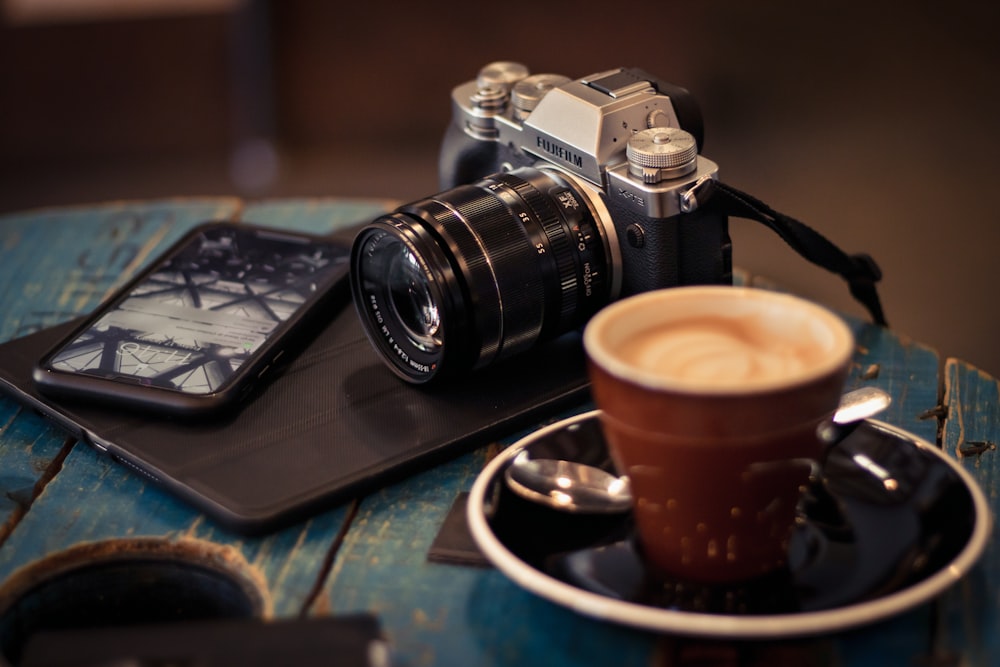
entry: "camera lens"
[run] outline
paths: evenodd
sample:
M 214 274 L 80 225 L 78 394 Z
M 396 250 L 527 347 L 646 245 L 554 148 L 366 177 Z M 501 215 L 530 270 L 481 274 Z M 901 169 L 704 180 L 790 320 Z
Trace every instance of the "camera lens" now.
M 417 257 L 408 249 L 404 249 L 390 258 L 388 281 L 391 297 L 392 312 L 399 320 L 413 344 L 423 350 L 428 351 L 440 344 L 436 336 L 440 328 L 440 313 L 431 291 L 429 283 L 420 269 Z
M 537 342 L 575 329 L 612 298 L 611 251 L 605 235 L 600 199 L 555 170 L 526 168 L 494 175 L 404 206 L 366 226 L 356 238 L 352 254 L 351 277 L 354 300 L 366 333 L 378 352 L 397 374 L 414 384 L 479 368 L 532 347 Z

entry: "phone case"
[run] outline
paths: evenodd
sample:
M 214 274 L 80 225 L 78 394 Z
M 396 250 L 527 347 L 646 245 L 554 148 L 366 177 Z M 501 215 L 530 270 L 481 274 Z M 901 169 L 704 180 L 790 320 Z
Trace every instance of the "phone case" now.
M 106 300 L 76 328 L 44 355 L 31 373 L 38 389 L 51 397 L 71 400 L 82 399 L 176 416 L 199 417 L 231 408 L 278 367 L 283 356 L 305 345 L 310 334 L 315 334 L 317 324 L 341 303 L 347 289 L 348 243 L 248 224 L 219 221 L 199 225 L 149 264 L 143 271 Z M 333 260 L 321 270 L 292 253 L 280 254 L 278 250 L 313 248 L 312 243 L 322 244 Z M 115 379 L 57 368 L 52 360 L 63 354 L 80 364 L 105 375 L 122 369 Z M 89 328 L 110 313 L 115 320 L 96 333 Z M 303 296 L 297 287 L 319 281 L 298 307 L 295 302 Z M 213 243 L 212 239 L 229 231 L 236 240 L 229 244 Z M 260 346 L 235 369 L 235 363 L 256 340 Z M 165 272 L 160 266 L 169 259 L 175 262 L 175 270 Z M 141 303 L 141 308 L 117 309 L 122 302 Z M 274 322 L 275 329 L 265 337 L 259 328 Z M 178 389 L 157 386 L 157 382 L 178 384 Z M 185 384 L 200 385 L 190 392 L 181 389 Z M 188 244 L 207 250 L 196 252 Z M 235 316 L 219 312 L 236 311 Z

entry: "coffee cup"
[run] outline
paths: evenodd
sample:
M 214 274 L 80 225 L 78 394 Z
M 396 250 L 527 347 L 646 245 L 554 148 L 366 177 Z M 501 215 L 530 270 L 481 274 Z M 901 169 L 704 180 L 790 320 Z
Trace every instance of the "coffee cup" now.
M 854 348 L 852 332 L 841 318 L 825 308 L 796 296 L 762 289 L 724 286 L 691 286 L 647 292 L 612 303 L 592 317 L 583 334 L 593 394 L 611 455 L 619 469 L 630 478 L 638 548 L 649 567 L 668 576 L 701 583 L 733 583 L 767 575 L 785 566 L 789 540 L 797 517 L 797 507 L 823 449 L 816 429 L 836 411 Z

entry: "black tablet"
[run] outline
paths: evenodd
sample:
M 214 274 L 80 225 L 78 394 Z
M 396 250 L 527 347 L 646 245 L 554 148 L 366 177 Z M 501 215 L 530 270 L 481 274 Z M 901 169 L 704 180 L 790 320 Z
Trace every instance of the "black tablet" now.
M 225 419 L 199 420 L 157 418 L 89 404 L 53 400 L 36 393 L 29 378 L 39 356 L 78 323 L 72 321 L 0 345 L 0 390 L 53 420 L 76 436 L 239 532 L 256 533 L 276 528 L 529 425 L 554 412 L 589 398 L 580 332 L 570 333 L 496 366 L 446 386 L 430 388 L 411 385 L 397 378 L 380 360 L 365 337 L 353 308 L 347 300 L 318 334 L 266 388 Z

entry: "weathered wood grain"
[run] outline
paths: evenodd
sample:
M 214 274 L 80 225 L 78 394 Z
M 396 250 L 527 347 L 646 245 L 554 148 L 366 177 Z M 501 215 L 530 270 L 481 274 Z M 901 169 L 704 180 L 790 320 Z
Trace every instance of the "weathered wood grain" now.
M 239 200 L 226 198 L 169 200 L 137 203 L 123 202 L 90 207 L 45 209 L 0 217 L 0 340 L 8 340 L 64 321 L 92 309 L 115 288 L 198 222 L 210 219 L 231 219 L 240 211 Z
M 995 520 L 1000 508 L 1000 381 L 974 367 L 955 359 L 948 359 L 945 365 L 945 405 L 948 411 L 942 434 L 943 449 L 957 460 L 977 481 L 986 494 Z M 962 665 L 1000 665 L 1000 549 L 995 536 L 990 540 L 983 557 L 971 574 L 960 582 L 945 598 L 940 621 L 937 627 L 937 650 L 941 655 L 962 656 Z
M 487 459 L 484 448 L 364 498 L 313 613 L 323 613 L 371 610 L 378 614 L 393 645 L 409 665 L 573 665 L 588 664 L 647 665 L 656 640 L 653 635 L 586 619 L 519 589 L 496 570 L 428 563 L 427 551 L 458 491 L 468 489 Z
M 935 350 L 885 328 L 872 325 L 853 318 L 846 318 L 854 333 L 857 347 L 847 385 L 848 389 L 865 385 L 876 386 L 888 391 L 893 398 L 891 406 L 876 418 L 905 429 L 932 444 L 937 442 L 938 423 L 934 417 L 923 416 L 939 404 L 939 356 Z
M 41 575 L 72 566 L 74 557 L 140 557 L 156 545 L 161 552 L 194 563 L 209 563 L 258 588 L 262 615 L 289 616 L 300 613 L 319 583 L 332 543 L 348 516 L 345 508 L 335 509 L 270 535 L 252 540 L 226 531 L 181 502 L 83 445 L 74 445 L 65 457 L 62 467 L 13 527 L 0 552 L 0 600 Z M 193 225 L 203 220 L 249 216 L 260 224 L 324 232 L 376 215 L 386 206 L 379 202 L 263 202 L 247 205 L 228 199 L 116 205 L 34 212 L 0 219 L 5 246 L 0 261 L 3 282 L 1 335 L 9 338 L 83 313 Z M 65 436 L 42 419 L 5 399 L 0 402 L 0 481 L 15 499 L 28 492 L 64 449 Z
M 0 518 L 17 516 L 5 541 L 0 533 L 0 596 L 79 557 L 154 549 L 229 571 L 259 591 L 262 614 L 280 616 L 365 611 L 377 613 L 402 664 L 563 665 L 738 664 L 913 665 L 952 655 L 971 665 L 1000 663 L 997 595 L 1000 564 L 994 544 L 981 565 L 938 605 L 929 604 L 875 626 L 792 642 L 705 642 L 653 634 L 591 620 L 530 594 L 493 569 L 429 563 L 426 552 L 457 495 L 468 490 L 491 454 L 525 433 L 516 433 L 358 500 L 278 532 L 252 540 L 227 532 L 184 504 L 84 446 L 65 446 L 61 432 L 6 399 L 0 399 L 0 490 Z M 227 198 L 134 203 L 29 212 L 0 219 L 0 341 L 64 320 L 93 307 L 111 289 L 201 219 L 228 217 L 322 233 L 374 217 L 391 203 L 365 200 L 282 200 L 245 203 Z M 940 401 L 939 360 L 935 351 L 897 334 L 849 318 L 859 344 L 848 387 L 874 383 L 893 394 L 893 406 L 880 417 L 935 443 L 939 426 L 934 409 Z M 1000 435 L 1000 401 L 995 380 L 957 361 L 946 363 L 942 442 L 990 491 L 996 509 L 996 443 Z M 19 501 L 35 492 L 42 489 L 25 513 Z M 41 489 L 37 481 L 61 468 Z
M 71 446 L 66 434 L 9 399 L 0 397 L 0 500 L 0 547 L 27 511 L 41 487 L 57 471 L 65 449 Z
M 44 209 L 0 216 L 0 342 L 62 322 L 92 309 L 115 288 L 199 221 L 233 218 L 241 208 L 238 200 L 213 198 L 156 201 L 136 203 L 111 203 L 99 206 Z M 0 545 L 31 500 L 34 490 L 64 448 L 66 437 L 40 418 L 4 397 L 0 397 L 0 520 Z
M 259 200 L 247 203 L 241 214 L 241 220 L 271 226 L 312 231 L 318 233 L 322 233 L 370 221 L 393 206 L 393 202 L 386 200 L 362 199 L 335 199 L 310 198 L 302 199 Z
M 219 527 L 186 505 L 84 445 L 77 445 L 67 458 L 62 470 L 49 484 L 0 550 L 0 580 L 9 583 L 21 576 L 37 576 L 22 569 L 60 552 L 67 552 L 85 545 L 106 544 L 105 552 L 124 558 L 131 551 L 139 559 L 143 550 L 133 549 L 132 541 L 141 538 L 156 538 L 173 543 L 177 556 L 194 564 L 214 562 L 222 569 L 258 585 L 264 615 L 286 616 L 298 614 L 308 599 L 334 536 L 346 517 L 343 509 L 332 510 L 299 524 L 261 538 L 248 539 Z M 0 586 L 0 599 L 12 592 Z

